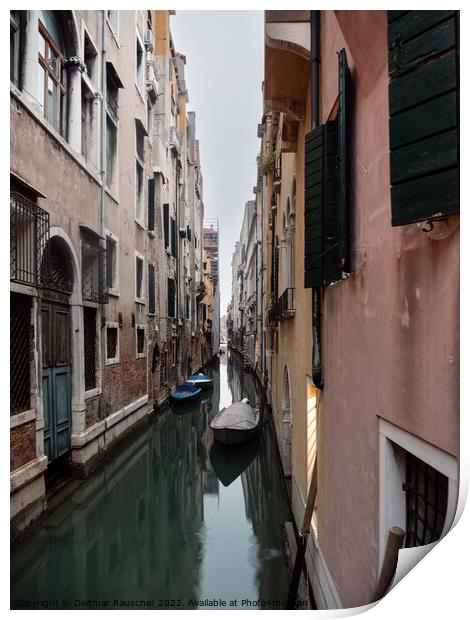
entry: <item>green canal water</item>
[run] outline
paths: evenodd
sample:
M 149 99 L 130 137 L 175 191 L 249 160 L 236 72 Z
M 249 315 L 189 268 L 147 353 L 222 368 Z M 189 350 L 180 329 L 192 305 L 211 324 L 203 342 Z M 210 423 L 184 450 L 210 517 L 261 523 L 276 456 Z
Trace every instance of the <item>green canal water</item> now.
M 154 609 L 281 609 L 287 593 L 287 562 L 282 537 L 282 526 L 290 517 L 271 425 L 264 424 L 258 441 L 228 449 L 214 442 L 209 422 L 220 408 L 246 396 L 253 402 L 259 399 L 254 381 L 234 361 L 222 356 L 220 366 L 213 370 L 214 388 L 191 407 L 168 408 L 161 412 L 97 473 L 78 487 L 69 497 L 48 515 L 38 528 L 11 549 L 11 608 L 90 609 L 131 608 Z

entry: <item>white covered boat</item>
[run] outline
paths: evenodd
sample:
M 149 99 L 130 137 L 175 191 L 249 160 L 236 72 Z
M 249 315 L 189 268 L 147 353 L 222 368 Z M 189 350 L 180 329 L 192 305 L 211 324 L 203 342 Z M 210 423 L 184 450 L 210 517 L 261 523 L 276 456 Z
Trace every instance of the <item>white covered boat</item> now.
M 228 407 L 223 409 L 211 420 L 210 425 L 216 440 L 226 445 L 232 445 L 241 443 L 249 440 L 256 436 L 259 429 L 260 417 L 259 410 L 251 407 L 248 400 L 245 397 L 242 401 L 234 403 Z

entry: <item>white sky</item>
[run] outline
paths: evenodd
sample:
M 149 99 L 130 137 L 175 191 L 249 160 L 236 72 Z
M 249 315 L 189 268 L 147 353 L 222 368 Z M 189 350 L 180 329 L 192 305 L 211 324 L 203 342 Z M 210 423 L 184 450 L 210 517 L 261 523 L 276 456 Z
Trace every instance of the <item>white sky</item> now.
M 219 218 L 220 234 L 219 266 L 221 293 L 221 315 L 225 314 L 231 294 L 231 261 L 234 245 L 239 237 L 245 202 L 253 198 L 252 188 L 256 183 L 256 159 L 260 146 L 256 128 L 262 117 L 262 96 L 264 27 L 263 11 L 197 11 L 177 10 L 176 15 L 171 17 L 171 29 L 176 51 L 186 55 L 185 77 L 189 96 L 188 111 L 194 110 L 196 114 L 196 132 L 200 145 L 204 183 L 205 218 Z

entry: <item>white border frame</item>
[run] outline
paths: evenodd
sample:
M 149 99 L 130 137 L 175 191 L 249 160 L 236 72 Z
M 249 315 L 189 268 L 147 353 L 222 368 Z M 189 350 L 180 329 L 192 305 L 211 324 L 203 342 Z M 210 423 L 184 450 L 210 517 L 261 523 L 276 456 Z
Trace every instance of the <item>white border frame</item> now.
M 119 363 L 120 361 L 120 330 L 118 322 L 112 322 L 110 321 L 106 323 L 105 339 L 106 337 L 105 360 L 105 365 L 107 366 Z M 107 358 L 107 334 L 108 328 L 117 328 L 117 337 L 116 354 L 117 354 L 115 358 Z
M 135 345 L 136 359 L 141 359 L 146 357 L 146 340 L 147 334 L 146 325 L 144 324 L 136 324 L 135 327 Z M 142 353 L 138 353 L 138 340 L 137 333 L 139 329 L 143 329 L 144 333 L 144 349 Z
M 134 272 L 134 298 L 135 302 L 141 304 L 146 305 L 145 289 L 146 291 L 146 279 L 145 274 L 146 264 L 145 257 L 139 252 L 135 249 Z M 141 290 L 142 296 L 140 297 L 137 296 L 137 259 L 140 259 L 142 262 L 142 275 Z
M 105 231 L 105 238 L 108 238 L 115 243 L 115 275 L 114 284 L 116 285 L 111 288 L 107 288 L 108 294 L 116 297 L 120 297 L 119 274 L 119 237 L 106 228 Z

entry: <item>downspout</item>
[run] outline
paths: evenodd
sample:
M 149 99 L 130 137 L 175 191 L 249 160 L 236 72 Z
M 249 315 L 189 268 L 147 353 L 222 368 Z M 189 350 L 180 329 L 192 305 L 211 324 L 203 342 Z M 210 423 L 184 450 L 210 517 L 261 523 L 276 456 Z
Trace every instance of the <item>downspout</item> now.
M 319 110 L 320 103 L 319 90 L 319 69 L 320 29 L 320 11 L 311 11 L 310 16 L 311 56 L 311 130 L 319 126 L 320 117 Z M 313 383 L 317 389 L 323 389 L 324 381 L 323 382 L 321 351 L 321 288 L 315 286 L 312 290 L 312 335 L 313 339 L 312 352 L 312 377 Z
M 106 47 L 105 43 L 106 25 L 106 11 L 102 10 L 102 55 L 101 78 L 101 91 L 102 95 L 101 110 L 101 133 L 100 152 L 101 182 L 100 209 L 101 237 L 100 244 L 104 252 L 106 252 L 106 232 L 105 201 L 106 153 L 106 105 L 107 95 L 106 66 Z M 106 324 L 106 308 L 105 304 L 101 304 L 101 325 L 103 329 Z M 102 361 L 104 369 L 104 351 L 103 349 Z M 102 277 L 106 277 L 104 273 Z M 106 281 L 104 285 L 106 288 Z

